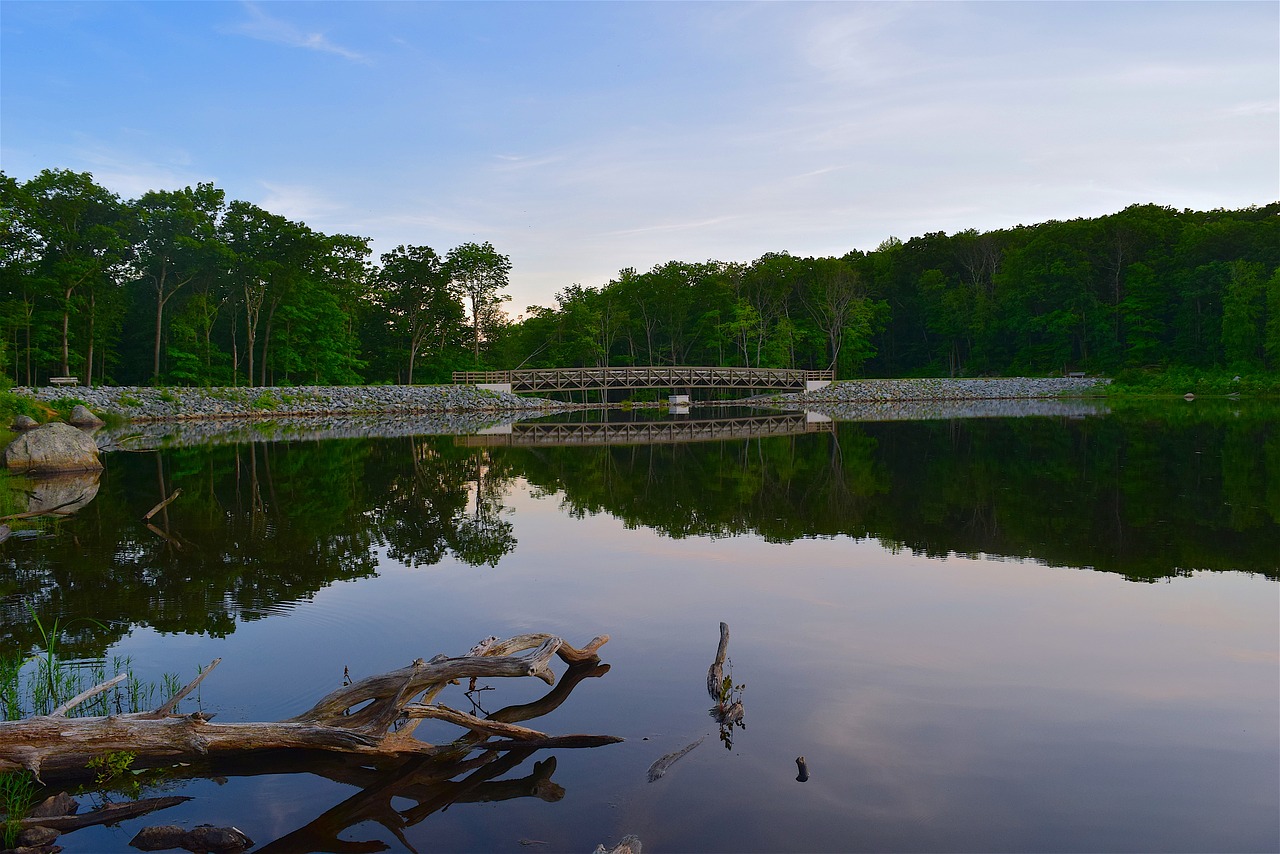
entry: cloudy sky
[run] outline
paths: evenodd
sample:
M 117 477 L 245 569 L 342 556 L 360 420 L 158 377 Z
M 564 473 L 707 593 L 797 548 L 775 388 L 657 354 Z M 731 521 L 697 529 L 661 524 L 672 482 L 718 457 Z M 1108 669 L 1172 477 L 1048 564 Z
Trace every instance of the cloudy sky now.
M 669 260 L 751 260 L 770 250 L 809 255 L 873 248 L 885 238 L 1106 214 L 1137 202 L 1203 209 L 1266 203 L 1280 198 L 1280 5 L 1274 2 L 826 3 L 18 2 L 0 0 L 0 169 L 22 181 L 47 167 L 86 171 L 126 198 L 203 181 L 322 231 L 371 236 L 376 254 L 408 242 L 444 251 L 464 241 L 489 241 L 512 258 L 514 306 L 547 305 L 565 284 L 601 285 L 624 267 L 644 269 Z

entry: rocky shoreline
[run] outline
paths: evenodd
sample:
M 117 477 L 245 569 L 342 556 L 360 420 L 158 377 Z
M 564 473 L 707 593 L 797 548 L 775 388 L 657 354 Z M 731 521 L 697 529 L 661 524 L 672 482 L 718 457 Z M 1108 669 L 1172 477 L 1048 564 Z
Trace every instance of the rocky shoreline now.
M 137 387 L 70 387 L 14 388 L 15 393 L 26 394 L 44 402 L 73 398 L 100 416 L 113 415 L 130 423 L 297 418 L 341 420 L 366 416 L 414 420 L 414 416 L 468 413 L 463 422 L 491 423 L 544 413 L 583 408 L 583 404 L 574 404 L 458 385 L 392 386 L 225 388 Z M 1020 401 L 1086 397 L 1098 392 L 1110 380 L 1091 378 L 994 378 L 990 379 L 915 379 L 842 381 L 810 392 L 764 395 L 741 402 L 753 405 L 820 409 L 836 407 L 913 403 L 913 410 L 926 410 L 929 406 L 972 401 Z M 436 429 L 449 430 L 456 419 L 443 419 Z M 477 418 L 478 413 L 497 417 Z
M 948 379 L 944 378 L 855 380 L 841 381 L 813 391 L 772 395 L 767 399 L 782 404 L 834 404 L 857 403 L 1049 399 L 1065 397 L 1083 397 L 1099 393 L 1111 380 L 1103 378 L 1058 377 L 1046 378 L 1011 377 L 1004 378 Z
M 46 403 L 64 398 L 81 402 L 98 415 L 114 415 L 130 422 L 156 422 L 225 419 L 273 419 L 283 417 L 342 417 L 359 415 L 478 412 L 497 413 L 524 413 L 550 412 L 578 407 L 547 399 L 526 397 L 467 386 L 385 386 L 331 387 L 311 386 L 248 388 L 119 387 L 67 387 L 15 388 L 13 393 L 26 394 Z

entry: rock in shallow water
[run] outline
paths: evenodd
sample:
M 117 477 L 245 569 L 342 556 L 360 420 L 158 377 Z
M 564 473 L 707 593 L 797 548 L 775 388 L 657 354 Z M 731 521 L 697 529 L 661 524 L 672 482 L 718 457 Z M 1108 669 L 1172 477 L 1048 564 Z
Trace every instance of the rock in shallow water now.
M 15 439 L 5 450 L 5 464 L 9 469 L 34 473 L 78 471 L 100 471 L 103 467 L 99 460 L 97 444 L 91 436 L 68 424 L 55 422 L 32 429 Z

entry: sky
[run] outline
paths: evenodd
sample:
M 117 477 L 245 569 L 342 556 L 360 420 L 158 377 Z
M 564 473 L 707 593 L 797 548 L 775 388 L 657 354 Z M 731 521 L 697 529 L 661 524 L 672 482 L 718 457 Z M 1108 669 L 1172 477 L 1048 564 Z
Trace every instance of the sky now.
M 875 248 L 883 239 L 1104 215 L 1139 202 L 1194 209 L 1235 208 L 1280 200 L 1280 2 L 867 3 L 617 2 L 0 2 L 0 170 L 22 181 L 49 167 L 87 172 L 123 198 L 204 182 L 323 232 L 368 236 L 376 257 L 403 244 L 430 246 L 442 254 L 460 243 L 488 241 L 511 258 L 512 311 L 545 305 L 566 285 L 601 286 L 629 266 L 642 271 L 668 261 L 750 261 L 769 251 L 821 256 Z

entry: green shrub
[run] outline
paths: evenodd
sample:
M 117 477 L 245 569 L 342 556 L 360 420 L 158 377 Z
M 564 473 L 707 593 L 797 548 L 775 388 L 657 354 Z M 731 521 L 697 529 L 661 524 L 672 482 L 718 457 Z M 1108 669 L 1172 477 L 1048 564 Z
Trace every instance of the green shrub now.
M 1130 369 L 1117 373 L 1105 394 L 1117 396 L 1182 396 L 1188 394 L 1199 396 L 1223 396 L 1235 394 L 1252 397 L 1280 397 L 1280 375 L 1272 373 L 1240 374 L 1221 369 L 1172 368 L 1168 369 Z
M 49 406 L 56 414 L 59 419 L 65 421 L 69 419 L 72 409 L 78 405 L 87 405 L 86 401 L 78 398 L 70 397 L 61 397 L 53 400 L 49 402 Z

